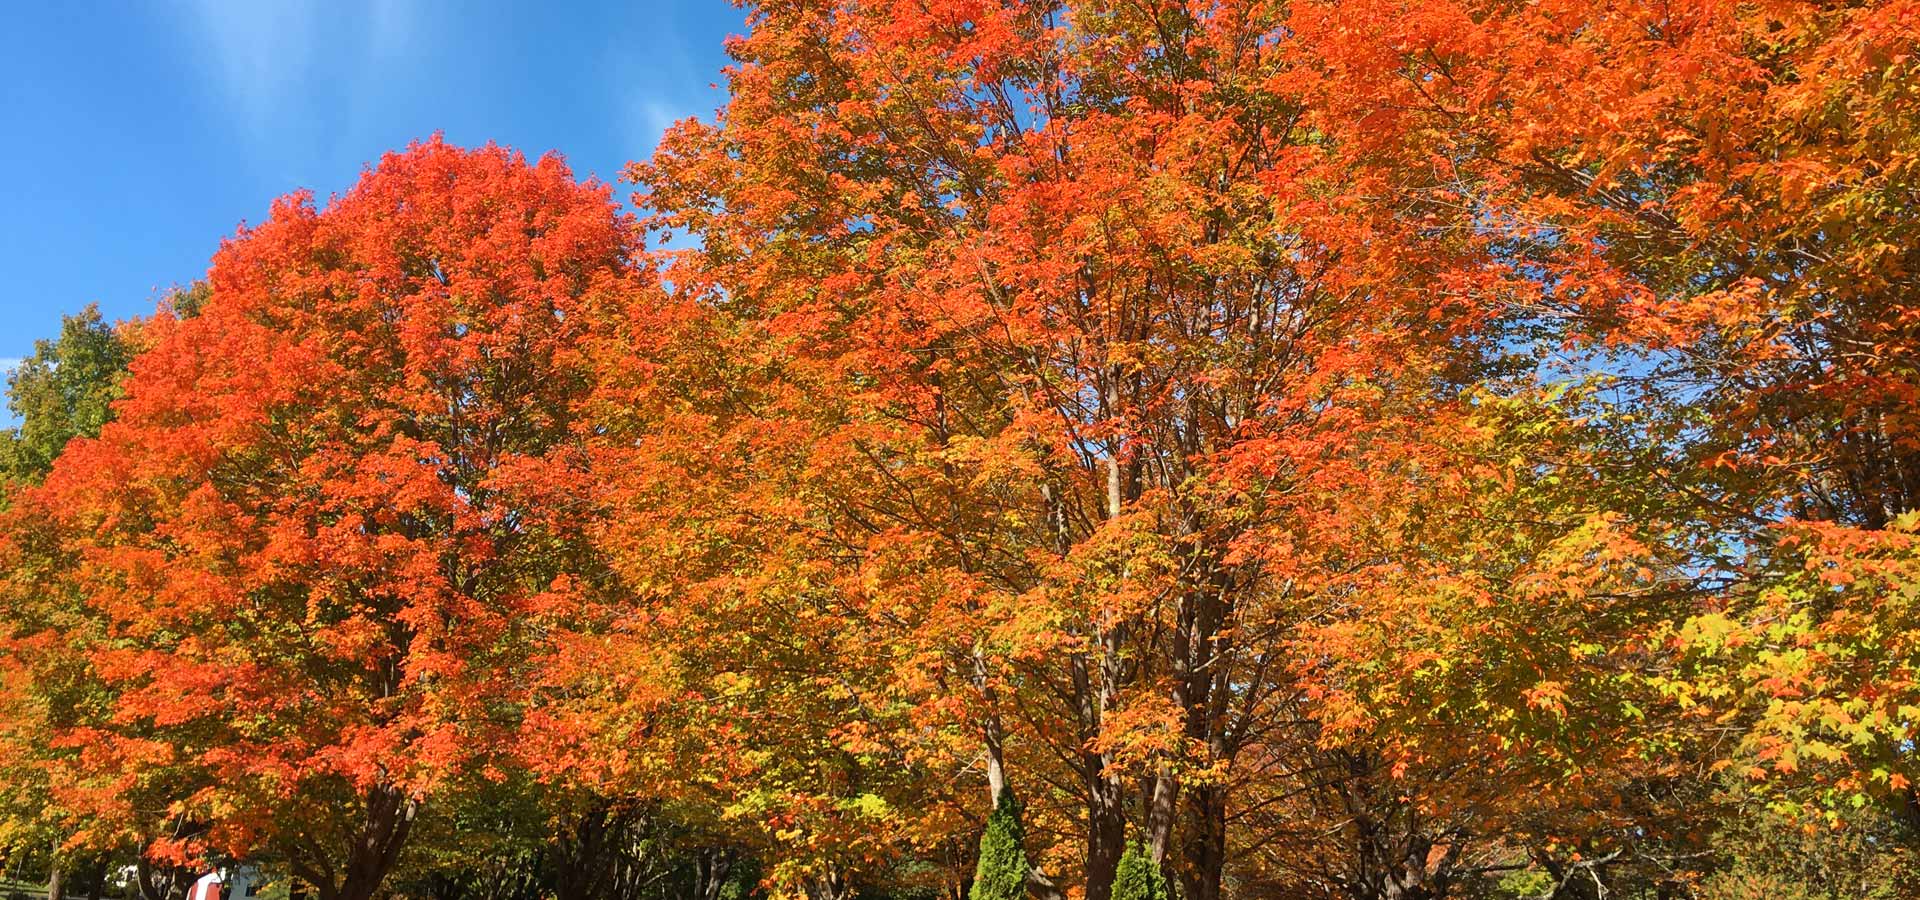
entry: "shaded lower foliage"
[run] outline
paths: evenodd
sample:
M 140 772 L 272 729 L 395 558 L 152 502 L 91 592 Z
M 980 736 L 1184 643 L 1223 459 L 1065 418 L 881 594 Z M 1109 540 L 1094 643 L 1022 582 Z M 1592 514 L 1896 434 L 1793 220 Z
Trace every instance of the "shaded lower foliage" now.
M 459 855 L 413 860 L 394 884 L 396 893 L 445 900 L 746 900 L 760 896 L 758 864 L 748 852 L 690 828 L 651 808 L 592 801 L 583 809 L 547 819 L 525 803 L 516 810 L 511 799 L 503 798 L 502 806 L 485 813 L 451 816 L 439 826 L 470 847 Z

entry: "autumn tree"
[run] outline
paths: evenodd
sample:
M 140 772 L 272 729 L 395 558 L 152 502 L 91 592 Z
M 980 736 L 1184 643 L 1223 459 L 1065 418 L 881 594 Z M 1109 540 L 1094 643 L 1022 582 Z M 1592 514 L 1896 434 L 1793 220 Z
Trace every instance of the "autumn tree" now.
M 1913 8 L 1908 4 L 1758 6 L 1707 2 L 1663 5 L 1333 2 L 1295 5 L 1291 33 L 1306 62 L 1299 70 L 1329 137 L 1356 146 L 1420 136 L 1443 178 L 1428 194 L 1459 209 L 1450 221 L 1486 240 L 1507 272 L 1515 313 L 1526 322 L 1540 422 L 1580 422 L 1585 448 L 1529 457 L 1520 483 L 1588 482 L 1561 510 L 1606 508 L 1607 550 L 1648 569 L 1580 600 L 1579 634 L 1610 620 L 1623 629 L 1610 639 L 1572 642 L 1605 650 L 1562 671 L 1603 678 L 1607 691 L 1563 706 L 1576 728 L 1604 725 L 1608 708 L 1655 716 L 1641 785 L 1685 799 L 1622 835 L 1705 829 L 1714 812 L 1699 788 L 1725 795 L 1709 775 L 1685 787 L 1657 772 L 1727 768 L 1774 791 L 1772 801 L 1840 823 L 1870 800 L 1899 817 L 1911 810 L 1909 645 L 1910 541 L 1902 516 L 1908 434 L 1911 254 L 1914 105 L 1910 93 Z M 1415 666 L 1372 687 L 1419 718 L 1434 683 L 1431 668 Z M 1441 665 L 1476 677 L 1500 674 L 1436 629 Z M 1702 760 L 1689 740 L 1732 728 L 1743 737 Z M 1526 606 L 1498 601 L 1485 609 L 1528 634 Z M 1432 645 L 1424 638 L 1369 659 L 1380 663 Z M 1642 735 L 1615 731 L 1603 749 L 1620 750 Z M 1656 718 L 1686 708 L 1691 722 Z M 1504 485 L 1489 500 L 1515 499 Z
M 22 657 L 0 651 L 6 685 L 0 691 L 7 727 L 0 739 L 0 765 L 5 767 L 4 821 L 0 823 L 0 848 L 4 848 L 10 866 L 21 860 L 43 859 L 50 871 L 49 896 L 64 892 L 69 869 L 89 869 L 94 891 L 105 878 L 108 862 L 129 850 L 124 846 L 67 847 L 71 826 L 51 797 L 46 762 L 60 751 L 47 745 L 47 736 L 59 722 L 70 721 L 74 705 L 89 702 L 96 694 L 81 666 L 55 661 L 59 654 L 29 653 Z M 20 424 L 0 432 L 0 482 L 9 492 L 26 488 L 43 478 L 70 439 L 95 436 L 112 415 L 111 401 L 118 396 L 128 361 L 140 345 L 139 321 L 108 324 L 91 304 L 80 313 L 63 317 L 60 337 L 36 342 L 34 353 L 9 372 L 8 405 Z M 45 572 L 33 563 L 33 549 L 10 559 L 11 592 L 36 591 Z M 11 621 L 24 632 L 46 627 L 46 621 Z M 0 631 L 0 647 L 12 648 L 13 628 Z M 29 548 L 36 542 L 23 532 L 18 534 Z
M 1088 4 L 949 5 L 805 3 L 760 6 L 733 51 L 729 105 L 713 124 L 684 123 L 635 174 L 659 226 L 691 232 L 701 243 L 676 261 L 670 280 L 738 334 L 740 387 L 711 406 L 701 440 L 733 449 L 718 481 L 750 488 L 716 500 L 719 519 L 761 529 L 733 547 L 766 560 L 707 584 L 737 599 L 780 571 L 804 580 L 781 588 L 860 632 L 871 651 L 924 670 L 870 690 L 916 712 L 895 740 L 916 756 L 977 768 L 991 808 L 1019 777 L 1053 787 L 1026 793 L 1034 834 L 1072 835 L 1035 848 L 1034 889 L 1057 891 L 1050 872 L 1105 900 L 1135 821 L 1153 863 L 1177 871 L 1195 900 L 1219 896 L 1237 757 L 1255 740 L 1317 741 L 1320 735 L 1272 727 L 1301 714 L 1286 657 L 1291 629 L 1341 601 L 1315 542 L 1342 535 L 1319 498 L 1369 474 L 1357 461 L 1456 396 L 1487 337 L 1473 296 L 1439 279 L 1468 270 L 1478 244 L 1419 237 L 1423 208 L 1349 201 L 1430 182 L 1414 146 L 1347 148 L 1324 141 L 1269 37 L 1287 21 L 1280 5 L 1138 8 Z M 790 611 L 770 602 L 713 608 L 737 640 Z M 732 666 L 792 648 L 791 628 L 743 649 Z M 835 660 L 803 659 L 796 680 L 836 681 Z M 874 739 L 865 701 L 840 728 Z
M 34 353 L 21 361 L 8 376 L 8 407 L 21 424 L 0 434 L 0 468 L 9 480 L 37 480 L 45 475 L 69 439 L 95 436 L 111 415 L 111 402 L 119 395 L 120 385 L 133 351 L 132 340 L 102 318 L 97 308 L 91 305 L 80 313 L 63 317 L 60 337 L 36 342 Z
M 322 209 L 301 193 L 277 201 L 267 221 L 239 232 L 216 255 L 196 316 L 154 319 L 150 347 L 133 362 L 111 425 L 62 453 L 44 487 L 22 493 L 16 513 L 53 520 L 62 560 L 8 622 L 32 622 L 46 603 L 86 623 L 81 651 L 107 695 L 49 738 L 74 750 L 55 774 L 55 794 L 95 831 L 135 830 L 141 816 L 182 816 L 207 826 L 189 841 L 160 842 L 150 852 L 181 859 L 212 853 L 278 857 L 329 900 L 366 900 L 399 859 L 423 807 L 481 776 L 513 733 L 533 644 L 523 614 L 600 585 L 575 500 L 589 474 L 580 404 L 592 389 L 583 346 L 645 286 L 634 265 L 635 235 L 602 186 L 578 184 L 556 156 L 531 163 L 500 147 L 464 151 L 436 139 L 388 156 Z M 155 790 L 159 808 L 135 805 Z
M 1753 5 L 1706 2 L 1644 7 L 1568 2 L 1527 7 L 1466 3 L 1304 4 L 1296 18 L 1302 38 L 1316 49 L 1335 127 L 1357 136 L 1418 130 L 1431 135 L 1454 180 L 1448 190 L 1538 283 L 1528 315 L 1578 360 L 1572 379 L 1600 369 L 1635 413 L 1605 420 L 1621 438 L 1607 464 L 1624 478 L 1648 478 L 1668 493 L 1664 519 L 1710 523 L 1717 534 L 1691 566 L 1718 596 L 1675 614 L 1673 639 L 1693 661 L 1664 687 L 1747 723 L 1741 769 L 1819 807 L 1873 797 L 1897 810 L 1913 810 L 1911 629 L 1900 623 L 1910 597 L 1914 454 L 1911 302 L 1915 185 L 1914 10 L 1910 3 Z M 1356 16 L 1382 25 L 1360 33 L 1346 27 Z

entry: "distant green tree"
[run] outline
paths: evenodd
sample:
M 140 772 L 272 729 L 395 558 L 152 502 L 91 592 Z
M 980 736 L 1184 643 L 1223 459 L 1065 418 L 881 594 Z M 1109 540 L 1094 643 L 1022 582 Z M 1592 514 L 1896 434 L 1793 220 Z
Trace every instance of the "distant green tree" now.
M 1112 900 L 1170 900 L 1169 886 L 1160 868 L 1145 845 L 1137 841 L 1128 845 L 1118 865 L 1112 890 Z
M 56 340 L 37 340 L 33 355 L 23 360 L 8 376 L 8 406 L 20 424 L 0 432 L 0 479 L 36 481 L 44 477 L 67 442 L 77 436 L 95 436 L 111 416 L 111 403 L 118 397 L 133 349 L 123 335 L 103 319 L 96 306 L 90 305 L 80 313 L 64 317 L 60 336 Z
M 1025 885 L 1030 866 L 1024 850 L 1024 829 L 1021 819 L 1021 809 L 1011 790 L 1004 790 L 996 807 L 990 815 L 980 842 L 979 858 L 968 900 L 1019 900 L 1025 896 Z
M 199 315 L 210 295 L 210 285 L 205 281 L 197 281 L 186 287 L 176 287 L 170 290 L 165 300 L 165 306 L 173 311 L 175 315 L 182 319 L 193 318 Z

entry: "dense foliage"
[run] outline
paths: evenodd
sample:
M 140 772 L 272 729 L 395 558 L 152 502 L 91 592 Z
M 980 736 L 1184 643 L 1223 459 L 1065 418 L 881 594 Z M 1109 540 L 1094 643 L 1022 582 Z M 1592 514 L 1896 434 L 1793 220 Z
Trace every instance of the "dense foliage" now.
M 295 193 L 221 245 L 205 282 L 121 327 L 85 313 L 14 375 L 0 530 L 0 840 L 16 870 L 101 885 L 108 864 L 132 863 L 145 900 L 179 900 L 195 870 L 242 860 L 336 900 L 964 897 L 983 900 L 1900 897 L 1920 876 L 1920 4 L 1402 0 L 1166 3 L 801 0 L 753 5 L 716 115 L 680 123 L 630 171 L 637 217 L 558 160 L 428 141 L 386 157 L 326 205 Z

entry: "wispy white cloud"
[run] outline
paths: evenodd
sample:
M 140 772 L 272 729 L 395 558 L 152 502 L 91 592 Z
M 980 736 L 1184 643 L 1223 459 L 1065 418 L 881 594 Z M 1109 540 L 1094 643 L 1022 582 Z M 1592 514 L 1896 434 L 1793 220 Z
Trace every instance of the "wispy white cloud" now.
M 183 25 L 195 39 L 196 48 L 207 55 L 201 64 L 214 76 L 216 92 L 233 105 L 243 131 L 256 139 L 273 129 L 294 111 L 288 104 L 326 71 L 373 76 L 371 70 L 403 55 L 415 28 L 415 9 L 405 0 L 344 0 L 327 4 L 319 0 L 278 0 L 264 3 L 247 0 L 192 0 L 183 6 Z M 330 87 L 346 91 L 349 113 L 366 98 L 356 95 L 380 89 L 381 77 L 330 77 Z
M 711 75 L 694 66 L 684 41 L 672 37 L 679 31 L 673 6 L 638 4 L 626 10 L 627 21 L 613 23 L 603 49 L 601 82 L 609 92 L 604 100 L 616 114 L 609 118 L 610 134 L 623 148 L 625 159 L 638 160 L 650 157 L 666 130 L 682 118 L 710 113 L 714 105 L 697 86 L 713 79 Z
M 667 129 L 680 119 L 689 114 L 656 96 L 644 95 L 634 99 L 628 114 L 626 139 L 632 148 L 631 152 L 634 158 L 643 159 L 650 155 Z
M 0 357 L 0 375 L 9 374 L 19 367 L 25 360 L 19 357 Z
M 196 0 L 186 6 L 191 23 L 209 57 L 204 64 L 218 75 L 220 90 L 238 107 L 247 125 L 256 130 L 266 125 L 290 87 L 297 83 L 311 63 L 318 42 L 315 19 L 319 4 L 313 0 L 291 0 L 269 3 L 233 2 L 226 0 Z

